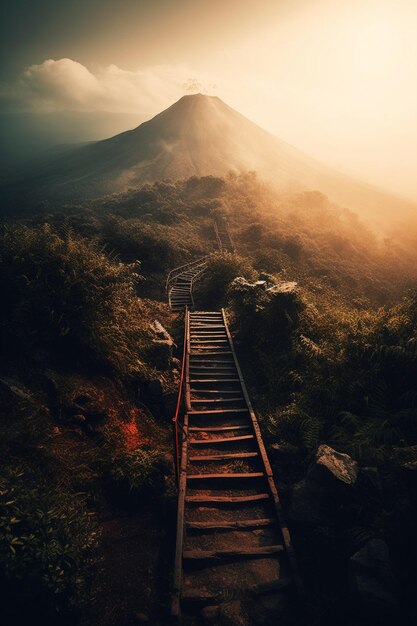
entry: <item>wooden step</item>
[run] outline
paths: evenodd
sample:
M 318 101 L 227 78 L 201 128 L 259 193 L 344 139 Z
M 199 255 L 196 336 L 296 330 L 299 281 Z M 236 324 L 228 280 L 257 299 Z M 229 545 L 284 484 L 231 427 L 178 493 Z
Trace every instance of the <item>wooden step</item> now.
M 223 602 L 228 601 L 232 598 L 236 600 L 241 599 L 247 599 L 255 597 L 259 595 L 273 591 L 278 591 L 292 585 L 292 578 L 283 578 L 270 581 L 267 581 L 247 586 L 242 586 L 238 588 L 232 588 L 228 586 L 226 589 L 221 589 L 217 592 L 210 591 L 205 589 L 184 588 L 182 595 L 182 600 L 188 602 L 199 604 L 220 604 Z
M 201 440 L 197 439 L 189 439 L 188 441 L 189 445 L 210 445 L 208 446 L 226 443 L 233 443 L 239 441 L 250 440 L 254 440 L 254 435 L 242 435 L 240 436 L 226 438 L 222 438 L 202 439 Z
M 233 550 L 184 550 L 183 554 L 183 558 L 189 560 L 197 560 L 206 559 L 214 560 L 226 558 L 243 558 L 263 556 L 267 556 L 283 552 L 284 548 L 283 546 L 278 544 L 278 545 L 265 546 L 250 548 L 241 548 Z
M 244 459 L 250 458 L 254 458 L 259 456 L 259 452 L 241 452 L 237 453 L 225 453 L 213 455 L 209 455 L 189 456 L 188 458 L 189 462 L 205 462 L 212 461 L 216 462 L 218 461 Z
M 243 396 L 242 396 L 238 398 L 231 398 L 209 399 L 192 399 L 191 402 L 193 404 L 197 403 L 199 404 L 203 404 L 207 403 L 210 404 L 214 403 L 233 402 L 245 402 L 245 400 Z
M 216 409 L 194 410 L 188 411 L 188 416 L 201 415 L 218 415 L 220 416 L 224 414 L 227 415 L 238 413 L 246 413 L 250 411 L 246 408 L 232 408 L 228 409 Z
M 246 473 L 235 473 L 203 474 L 195 474 L 187 475 L 187 481 L 192 480 L 211 480 L 224 479 L 226 480 L 243 479 L 241 480 L 248 479 L 260 478 L 264 476 L 264 472 L 248 472 Z
M 223 329 L 225 328 L 223 324 L 219 324 L 215 323 L 211 324 L 202 323 L 202 322 L 195 323 L 191 322 L 190 325 L 191 330 L 196 329 L 200 329 L 204 328 L 209 329 Z
M 197 383 L 199 384 L 202 383 L 240 383 L 240 382 L 239 378 L 218 378 L 220 379 L 212 378 L 195 378 L 189 382 L 194 384 Z
M 207 371 L 211 371 L 215 372 L 218 371 L 231 370 L 236 370 L 236 366 L 232 363 L 229 365 L 221 365 L 217 364 L 212 366 L 191 364 L 189 365 L 189 369 Z
M 200 389 L 196 389 L 190 388 L 190 393 L 193 394 L 214 394 L 218 395 L 227 394 L 235 394 L 239 393 L 238 390 L 216 390 Z M 191 400 L 193 401 L 191 402 L 195 401 L 197 400 Z
M 231 350 L 224 350 L 224 352 L 190 352 L 190 357 L 202 357 L 204 358 L 208 356 L 226 356 L 233 353 L 232 352 Z
M 203 345 L 216 343 L 228 343 L 228 339 L 219 339 L 203 340 L 196 338 L 195 340 L 191 335 L 191 344 L 198 344 Z
M 230 520 L 210 521 L 190 521 L 186 522 L 186 527 L 195 530 L 219 530 L 255 528 L 272 526 L 277 523 L 277 518 L 257 518 L 259 519 L 240 520 L 236 520 L 228 521 Z
M 259 494 L 244 496 L 220 496 L 198 495 L 191 495 L 185 496 L 185 501 L 192 503 L 226 503 L 235 504 L 252 502 L 264 500 L 269 500 L 270 497 L 268 493 L 257 493 Z
M 189 427 L 188 430 L 190 432 L 219 432 L 226 431 L 239 430 L 250 429 L 252 426 L 252 422 L 247 424 L 243 424 L 226 426 L 194 427 Z

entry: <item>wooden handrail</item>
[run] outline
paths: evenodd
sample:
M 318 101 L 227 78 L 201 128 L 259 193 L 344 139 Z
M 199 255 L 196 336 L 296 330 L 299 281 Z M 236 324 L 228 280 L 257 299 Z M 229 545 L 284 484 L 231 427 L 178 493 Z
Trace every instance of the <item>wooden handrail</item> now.
M 170 283 L 175 277 L 183 272 L 188 268 L 196 266 L 200 264 L 204 264 L 208 258 L 208 256 L 206 256 L 182 265 L 172 269 L 168 274 L 166 282 L 166 290 L 168 290 Z
M 185 368 L 186 363 L 187 345 L 189 318 L 189 312 L 188 307 L 186 307 L 185 314 L 184 337 L 183 355 L 182 362 L 180 380 L 177 401 L 175 413 L 172 419 L 173 428 L 174 450 L 174 461 L 176 482 L 178 487 L 179 478 L 180 458 L 180 453 L 179 430 L 183 431 L 182 427 L 179 421 L 184 390 Z

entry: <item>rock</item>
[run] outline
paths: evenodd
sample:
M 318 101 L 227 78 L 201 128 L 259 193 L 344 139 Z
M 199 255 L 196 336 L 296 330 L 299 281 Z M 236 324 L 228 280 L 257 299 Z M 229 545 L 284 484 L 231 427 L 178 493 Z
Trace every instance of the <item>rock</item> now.
M 355 485 L 358 475 L 358 463 L 347 454 L 338 452 L 329 446 L 323 444 L 319 446 L 316 455 L 315 462 L 311 467 L 309 471 L 310 478 L 314 474 L 314 478 L 323 479 L 329 478 L 349 485 Z
M 373 611 L 378 609 L 381 611 L 396 605 L 396 587 L 389 555 L 389 550 L 385 541 L 376 538 L 367 542 L 364 547 L 351 557 L 349 567 L 351 589 L 356 600 L 365 607 Z
M 283 281 L 275 284 L 267 289 L 268 293 L 275 295 L 280 295 L 284 294 L 288 295 L 293 294 L 297 294 L 298 290 L 297 287 L 298 283 L 294 281 Z
M 173 339 L 169 333 L 158 320 L 154 320 L 150 325 L 150 328 L 152 332 L 156 335 L 157 339 L 162 340 L 168 341 L 172 342 L 173 345 L 174 343 Z
M 168 340 L 164 340 L 154 339 L 151 346 L 150 353 L 150 357 L 154 366 L 161 371 L 165 371 L 171 369 L 171 362 L 173 354 L 173 342 Z
M 0 378 L 0 389 L 5 396 L 11 401 L 16 400 L 28 402 L 32 404 L 36 402 L 28 390 L 18 382 L 13 379 L 6 377 L 2 377 L 4 378 Z
M 400 448 L 401 447 L 393 447 L 392 452 L 392 459 L 400 469 L 404 470 L 413 471 L 417 471 L 417 445 Z
M 276 285 L 276 281 L 273 275 L 270 274 L 265 272 L 261 272 L 259 275 L 259 280 L 265 282 L 267 288 L 270 288 Z
M 333 518 L 346 499 L 352 496 L 352 488 L 356 483 L 358 475 L 358 463 L 348 455 L 337 451 L 326 445 L 321 445 L 318 449 L 314 460 L 311 464 L 304 479 L 295 485 L 293 492 L 289 514 L 292 519 L 297 522 L 310 525 L 327 524 Z
M 155 320 L 150 326 L 151 332 L 155 335 L 152 340 L 151 357 L 156 368 L 162 371 L 167 370 L 171 368 L 171 361 L 173 357 L 173 349 L 175 346 L 174 340 L 168 332 L 159 321 Z

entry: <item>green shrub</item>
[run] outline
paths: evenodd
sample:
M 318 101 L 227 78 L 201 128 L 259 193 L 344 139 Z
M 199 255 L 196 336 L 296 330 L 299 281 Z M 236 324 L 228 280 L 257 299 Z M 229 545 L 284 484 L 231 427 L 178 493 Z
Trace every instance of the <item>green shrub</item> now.
M 35 622 L 45 619 L 49 623 L 55 623 L 59 615 L 67 618 L 69 613 L 80 608 L 87 601 L 98 542 L 97 530 L 86 510 L 81 496 L 76 494 L 64 495 L 32 474 L 28 470 L 5 468 L 0 481 L 0 579 L 3 593 L 2 614 L 21 623 L 23 616 Z
M 4 303 L 0 312 L 0 337 L 6 352 L 9 356 L 31 354 L 44 350 L 66 362 L 94 362 L 110 368 L 121 374 L 136 374 L 143 372 L 143 365 L 140 360 L 141 346 L 146 340 L 142 305 L 134 293 L 139 276 L 137 263 L 128 265 L 109 258 L 95 243 L 75 236 L 70 232 L 61 237 L 47 225 L 37 228 L 29 228 L 22 226 L 6 227 L 1 237 L 0 278 L 3 288 Z
M 250 279 L 255 279 L 255 273 L 248 260 L 236 254 L 224 252 L 213 255 L 209 258 L 206 270 L 197 284 L 197 293 L 196 298 L 202 306 L 208 306 L 215 307 L 224 306 L 228 287 L 235 277 L 240 276 Z
M 125 506 L 139 506 L 150 493 L 154 495 L 161 492 L 163 488 L 163 478 L 160 467 L 161 461 L 161 454 L 156 450 L 141 447 L 129 451 L 115 450 L 108 458 L 104 471 L 104 475 L 110 494 L 118 504 Z

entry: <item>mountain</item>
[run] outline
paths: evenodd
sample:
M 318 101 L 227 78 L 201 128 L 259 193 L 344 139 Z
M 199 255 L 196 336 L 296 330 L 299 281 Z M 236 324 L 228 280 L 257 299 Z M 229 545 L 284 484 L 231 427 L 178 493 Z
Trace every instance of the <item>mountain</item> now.
M 67 149 L 64 153 L 44 158 L 20 175 L 19 186 L 20 196 L 23 189 L 26 199 L 83 199 L 123 191 L 141 184 L 158 180 L 185 178 L 194 175 L 224 175 L 231 171 L 237 173 L 254 170 L 282 190 L 290 191 L 307 190 L 318 190 L 326 194 L 334 201 L 374 220 L 384 221 L 400 211 L 411 215 L 412 208 L 404 201 L 335 171 L 267 132 L 234 110 L 217 97 L 198 94 L 183 97 L 169 108 L 134 129 L 104 140 Z M 18 179 L 7 186 L 13 197 Z

